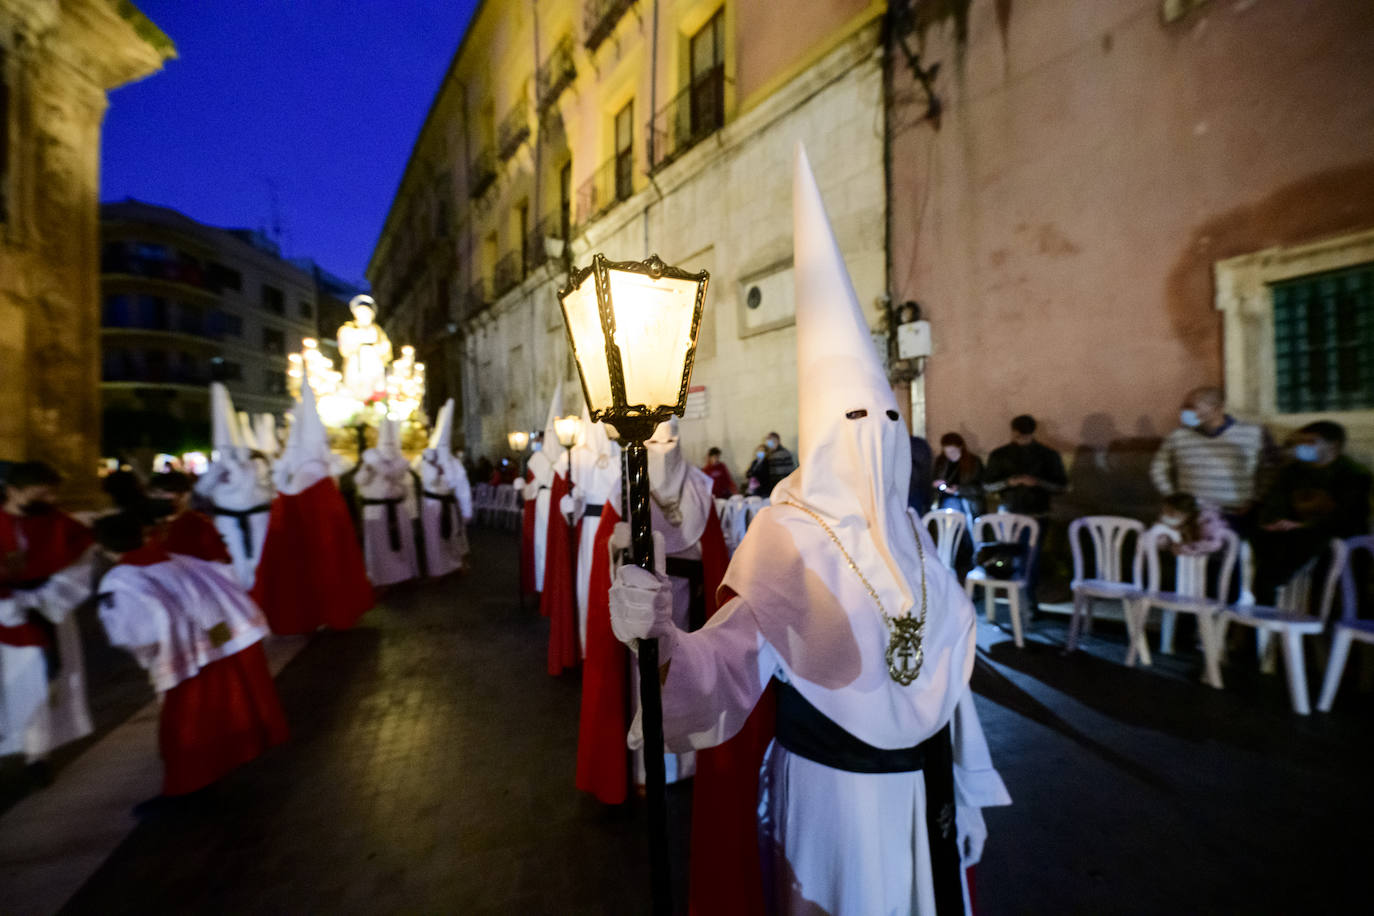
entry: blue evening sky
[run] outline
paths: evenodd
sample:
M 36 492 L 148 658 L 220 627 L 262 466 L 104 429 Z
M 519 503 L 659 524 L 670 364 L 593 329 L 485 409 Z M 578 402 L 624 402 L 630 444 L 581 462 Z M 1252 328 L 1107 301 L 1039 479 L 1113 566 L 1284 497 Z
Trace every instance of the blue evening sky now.
M 274 184 L 285 255 L 310 257 L 344 279 L 361 280 L 415 138 L 475 5 L 475 0 L 136 0 L 136 5 L 172 38 L 180 54 L 160 73 L 111 93 L 103 134 L 101 198 L 108 201 L 131 197 L 174 208 L 207 224 L 272 230 Z

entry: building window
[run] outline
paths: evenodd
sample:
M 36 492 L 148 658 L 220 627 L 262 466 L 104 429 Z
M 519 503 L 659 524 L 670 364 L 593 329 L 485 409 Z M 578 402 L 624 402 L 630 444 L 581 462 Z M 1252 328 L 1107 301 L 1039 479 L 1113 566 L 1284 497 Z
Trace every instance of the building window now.
M 268 311 L 280 315 L 285 315 L 284 294 L 282 290 L 267 284 L 262 284 L 261 291 L 261 305 Z
M 168 301 L 160 296 L 139 296 L 138 320 L 136 326 L 144 329 L 161 330 L 170 330 Z
M 566 242 L 570 237 L 571 219 L 572 165 L 570 160 L 561 167 L 559 174 L 559 219 L 560 239 Z
M 243 331 L 242 317 L 230 314 L 217 309 L 211 313 L 209 321 L 210 335 L 214 337 L 242 337 Z
M 303 300 L 299 302 L 298 309 L 299 317 L 309 319 L 314 318 L 314 305 L 308 301 Z
M 265 384 L 265 388 L 268 394 L 273 395 L 285 395 L 287 392 L 286 373 L 279 370 L 266 370 L 264 374 Z
M 699 137 L 722 126 L 724 121 L 724 21 L 722 8 L 690 39 L 690 132 L 692 137 Z
M 514 228 L 519 242 L 520 261 L 522 274 L 531 269 L 531 255 L 529 241 L 529 205 L 527 201 L 522 201 L 516 206 L 514 216 L 515 224 Z
M 633 192 L 633 100 L 625 104 L 615 116 L 614 122 L 615 144 L 615 199 L 619 201 L 628 198 Z
M 1352 410 L 1374 407 L 1374 262 L 1349 268 L 1302 276 L 1272 284 L 1273 301 L 1276 407 L 1281 414 Z
M 264 328 L 262 335 L 262 346 L 264 351 L 269 354 L 276 355 L 284 355 L 285 351 L 285 338 L 284 334 L 281 330 L 270 328 Z
M 147 350 L 144 355 L 146 370 L 144 380 L 155 383 L 165 383 L 168 379 L 168 354 L 161 350 Z
M 131 380 L 131 369 L 128 351 L 122 348 L 107 348 L 102 355 L 102 377 L 104 381 L 115 382 Z
M 220 357 L 216 357 L 211 360 L 211 376 L 212 380 L 221 382 L 238 381 L 242 380 L 242 367 L 239 363 L 225 360 Z
M 178 318 L 178 329 L 183 333 L 200 336 L 205 333 L 204 315 L 199 307 L 186 302 L 181 302 L 177 304 Z
M 211 290 L 218 292 L 227 289 L 241 292 L 242 286 L 242 277 L 240 273 L 222 264 L 215 262 L 210 262 L 206 268 L 206 274 L 207 284 Z
M 102 323 L 105 327 L 118 328 L 127 328 L 133 325 L 131 305 L 129 297 L 125 295 L 110 295 L 105 297 L 103 304 L 102 317 Z

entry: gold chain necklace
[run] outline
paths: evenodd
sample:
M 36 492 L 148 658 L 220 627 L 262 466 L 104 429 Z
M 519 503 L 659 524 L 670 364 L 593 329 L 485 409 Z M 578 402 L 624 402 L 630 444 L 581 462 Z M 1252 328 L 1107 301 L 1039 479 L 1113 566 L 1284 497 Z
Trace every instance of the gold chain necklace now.
M 910 685 L 918 675 L 924 660 L 923 640 L 928 610 L 928 603 L 924 548 L 918 533 L 913 525 L 921 566 L 921 612 L 918 620 L 909 616 L 893 617 L 887 613 L 876 591 L 853 560 L 836 534 L 816 512 L 797 502 L 788 500 L 781 503 L 798 509 L 810 516 L 827 534 L 837 547 L 874 602 L 889 630 L 889 643 L 885 654 L 889 675 L 902 686 Z

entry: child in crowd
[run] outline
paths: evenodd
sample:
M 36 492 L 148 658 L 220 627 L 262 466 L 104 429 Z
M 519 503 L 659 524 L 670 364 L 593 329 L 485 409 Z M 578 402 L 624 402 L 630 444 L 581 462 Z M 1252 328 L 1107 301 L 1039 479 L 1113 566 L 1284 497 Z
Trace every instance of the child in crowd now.
M 1224 533 L 1228 526 L 1216 508 L 1198 501 L 1191 493 L 1177 492 L 1165 497 L 1158 523 L 1178 533 L 1179 541 L 1169 541 L 1168 548 L 1174 555 L 1194 556 L 1214 554 L 1224 546 Z
M 100 581 L 100 617 L 111 644 L 129 651 L 147 672 L 162 701 L 158 741 L 164 764 L 163 796 L 185 795 L 203 788 L 287 738 L 288 729 L 261 642 L 269 630 L 263 615 L 236 580 L 229 565 L 169 553 L 154 533 L 156 526 L 150 512 L 123 512 L 96 520 L 95 539 L 116 564 Z
M 226 563 L 231 562 L 231 557 L 219 531 L 210 517 L 189 507 L 194 483 L 187 474 L 175 470 L 154 475 L 148 486 L 148 497 L 171 512 L 159 531 L 164 549 L 170 553 L 194 557 L 203 560 Z

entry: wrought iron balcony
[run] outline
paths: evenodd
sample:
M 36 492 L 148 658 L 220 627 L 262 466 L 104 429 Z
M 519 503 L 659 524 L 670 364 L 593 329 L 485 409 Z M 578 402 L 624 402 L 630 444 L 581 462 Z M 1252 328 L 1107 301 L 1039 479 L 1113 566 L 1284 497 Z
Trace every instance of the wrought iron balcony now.
M 571 35 L 565 35 L 554 47 L 547 60 L 538 69 L 536 75 L 536 94 L 538 111 L 541 114 L 556 102 L 561 93 L 573 82 L 577 74 L 573 56 L 573 43 Z
M 526 249 L 526 272 L 531 272 L 550 260 L 562 258 L 570 229 L 570 215 L 556 212 L 545 216 L 538 221 L 528 237 Z
M 635 0 L 585 0 L 583 21 L 584 29 L 584 47 L 593 52 L 613 33 L 616 26 L 625 13 L 634 5 Z
M 494 298 L 498 299 L 516 287 L 524 277 L 524 268 L 522 256 L 520 251 L 510 251 L 496 263 L 493 275 L 493 290 Z
M 484 310 L 491 304 L 492 297 L 488 294 L 486 280 L 477 280 L 464 294 L 462 317 L 469 318 L 478 314 Z
M 691 84 L 680 92 L 655 114 L 649 125 L 649 170 L 652 174 L 663 168 L 724 125 L 724 93 L 726 82 L 724 66 L 720 64 L 695 78 Z
M 498 153 L 502 161 L 509 160 L 518 150 L 521 144 L 529 138 L 531 133 L 528 101 L 522 95 L 502 120 L 498 133 Z
M 490 149 L 483 149 L 474 159 L 471 164 L 469 188 L 469 197 L 474 200 L 480 199 L 486 191 L 495 183 L 497 176 L 497 165 L 495 157 Z
M 578 199 L 578 225 L 585 225 L 597 219 L 617 203 L 633 195 L 633 155 L 626 153 L 607 159 L 579 188 Z

